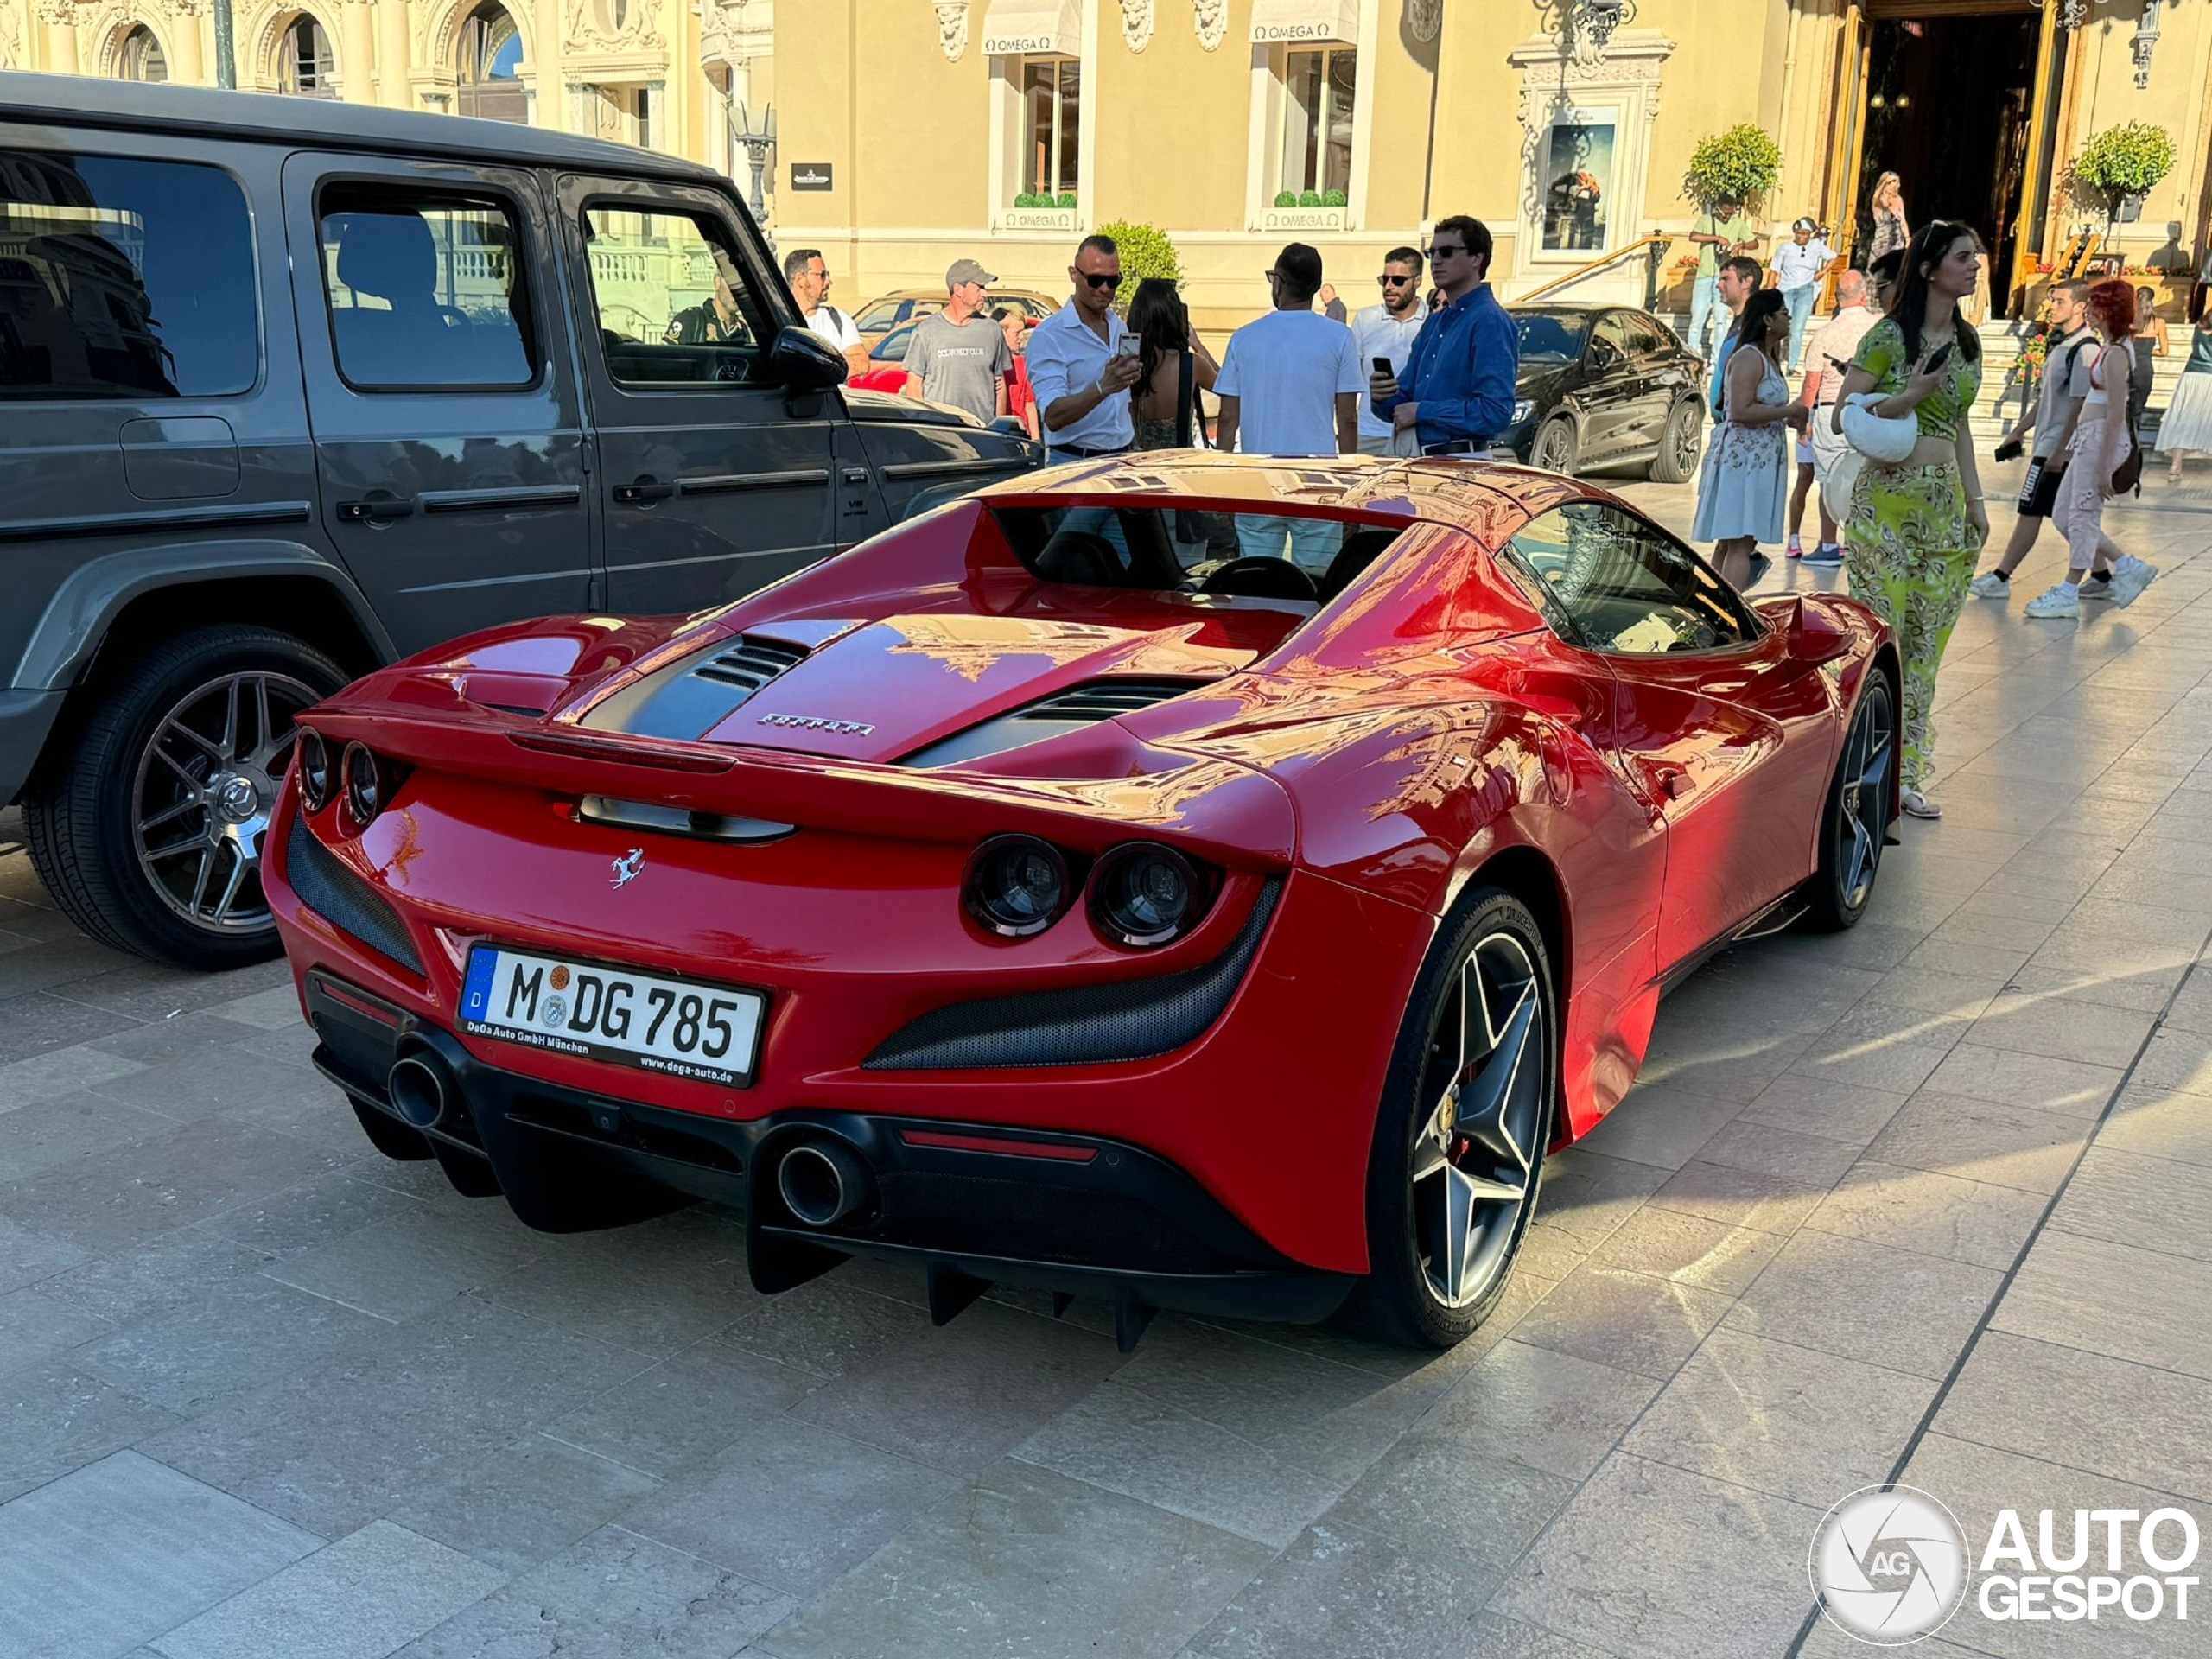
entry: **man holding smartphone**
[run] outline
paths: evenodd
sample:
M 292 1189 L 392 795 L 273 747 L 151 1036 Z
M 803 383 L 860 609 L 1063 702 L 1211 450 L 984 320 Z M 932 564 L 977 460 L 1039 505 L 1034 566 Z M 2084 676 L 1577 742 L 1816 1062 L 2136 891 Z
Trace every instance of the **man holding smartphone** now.
M 1518 368 L 1518 330 L 1486 281 L 1494 241 L 1482 221 L 1459 214 L 1437 222 L 1427 253 L 1437 285 L 1438 304 L 1421 327 L 1402 377 L 1371 373 L 1369 387 L 1373 411 L 1390 420 L 1397 432 L 1415 434 L 1421 454 L 1485 456 L 1492 437 L 1511 422 Z
M 1422 256 L 1411 246 L 1399 246 L 1387 254 L 1378 280 L 1381 302 L 1358 310 L 1351 323 L 1358 359 L 1374 377 L 1395 380 L 1403 372 L 1428 309 L 1421 296 Z M 1358 448 L 1363 454 L 1384 457 L 1394 453 L 1395 429 L 1390 421 L 1375 412 L 1371 388 L 1363 386 L 1359 404 Z M 1418 448 L 1408 443 L 1408 454 Z
M 1052 461 L 1113 454 L 1128 449 L 1134 438 L 1133 409 L 1127 393 L 1141 374 L 1137 340 L 1128 334 L 1114 305 L 1122 278 L 1117 245 L 1110 237 L 1093 235 L 1082 241 L 1069 270 L 1074 290 L 1069 302 L 1032 332 L 1027 351 L 1027 370 Z

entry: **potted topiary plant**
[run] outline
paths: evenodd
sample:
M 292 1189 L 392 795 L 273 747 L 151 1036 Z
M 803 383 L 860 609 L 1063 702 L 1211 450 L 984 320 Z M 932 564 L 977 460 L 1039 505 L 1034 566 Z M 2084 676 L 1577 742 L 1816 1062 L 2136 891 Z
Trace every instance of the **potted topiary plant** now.
M 1062 210 L 1073 210 L 1078 206 L 1075 193 L 1061 193 L 1052 205 Z
M 1040 206 L 1040 198 L 1035 193 L 1024 192 L 1017 194 L 1014 200 L 1014 206 L 1017 208 L 1035 208 Z
M 1724 132 L 1707 137 L 1694 149 L 1682 183 L 1683 194 L 1706 209 L 1722 203 L 1749 204 L 1779 184 L 1783 156 L 1777 143 L 1758 126 L 1744 123 Z
M 1318 192 L 1308 190 L 1301 193 L 1299 197 L 1297 206 L 1305 208 L 1317 208 L 1323 206 L 1322 198 Z
M 1299 194 L 1295 191 L 1286 189 L 1278 192 L 1274 200 L 1274 207 L 1279 209 L 1295 208 L 1299 204 Z
M 1343 208 L 1348 205 L 1347 193 L 1340 189 L 1331 189 L 1322 193 L 1321 206 L 1329 208 Z
M 2075 181 L 2104 197 L 2107 210 L 2107 235 L 2115 222 L 2138 219 L 2145 197 L 2171 169 L 2177 158 L 2173 142 L 2164 128 L 2149 122 L 2130 122 L 2093 134 L 2075 158 L 2073 169 Z
M 1150 224 L 1117 220 L 1096 226 L 1096 232 L 1110 238 L 1117 245 L 1124 278 L 1124 298 L 1133 292 L 1136 283 L 1149 278 L 1161 278 L 1179 283 L 1183 276 L 1177 251 L 1168 236 Z

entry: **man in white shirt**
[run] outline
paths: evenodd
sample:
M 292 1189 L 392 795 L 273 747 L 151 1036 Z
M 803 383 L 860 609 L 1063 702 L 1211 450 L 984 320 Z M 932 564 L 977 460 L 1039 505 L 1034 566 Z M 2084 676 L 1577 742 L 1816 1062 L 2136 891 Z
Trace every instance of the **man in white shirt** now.
M 810 248 L 794 250 L 784 260 L 784 272 L 809 327 L 845 357 L 849 378 L 868 372 L 872 365 L 866 348 L 851 318 L 826 302 L 832 279 L 820 251 Z
M 1376 359 L 1388 359 L 1393 379 L 1403 377 L 1414 341 L 1428 313 L 1420 290 L 1424 260 L 1417 249 L 1400 245 L 1387 255 L 1380 278 L 1381 302 L 1357 311 L 1351 323 L 1357 359 L 1364 370 L 1371 369 Z M 1362 454 L 1382 456 L 1392 454 L 1395 430 L 1392 422 L 1374 413 L 1371 394 L 1363 383 L 1359 401 L 1358 448 Z
M 1834 508 L 1826 486 L 1834 464 L 1849 448 L 1846 440 L 1833 429 L 1832 410 L 1847 372 L 1866 335 L 1881 318 L 1865 274 L 1851 270 L 1837 278 L 1837 313 L 1814 338 L 1800 396 L 1812 415 L 1807 431 L 1796 440 L 1801 461 L 1809 454 L 1814 478 L 1821 486 L 1816 497 L 1821 524 L 1820 542 L 1813 553 L 1802 556 L 1808 565 L 1832 567 L 1843 563 Z M 1802 510 L 1802 495 L 1792 497 L 1792 551 L 1797 543 L 1796 517 Z
M 1028 374 L 1052 462 L 1109 454 L 1127 449 L 1134 437 L 1133 410 L 1127 392 L 1141 375 L 1136 338 L 1128 334 L 1113 305 L 1122 279 L 1117 246 L 1109 236 L 1093 235 L 1082 241 L 1069 270 L 1074 290 L 1069 302 L 1031 332 L 1026 353 Z
M 1802 365 L 1805 335 L 1819 289 L 1819 280 L 1837 256 L 1819 233 L 1815 220 L 1802 216 L 1792 223 L 1792 240 L 1780 246 L 1770 263 L 1789 318 L 1789 372 L 1796 372 Z
M 1366 385 L 1351 330 L 1312 309 L 1324 276 L 1320 254 L 1307 244 L 1287 245 L 1268 274 L 1275 308 L 1232 334 L 1217 381 L 1219 447 L 1253 454 L 1297 457 L 1357 453 L 1359 394 Z M 1246 556 L 1282 556 L 1287 541 L 1291 558 L 1316 576 L 1325 572 L 1342 537 L 1342 525 L 1325 520 L 1242 515 L 1236 523 Z

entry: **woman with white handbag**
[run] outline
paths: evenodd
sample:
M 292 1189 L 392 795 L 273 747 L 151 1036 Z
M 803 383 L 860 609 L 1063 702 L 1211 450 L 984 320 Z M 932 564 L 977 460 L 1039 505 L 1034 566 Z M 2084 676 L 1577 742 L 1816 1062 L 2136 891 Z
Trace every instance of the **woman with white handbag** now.
M 1931 709 L 1938 665 L 1965 599 L 1989 524 L 1976 465 L 1970 417 L 1981 378 L 1981 342 L 1958 306 L 1975 289 L 1985 254 L 1978 235 L 1964 223 L 1938 221 L 1924 227 L 1910 240 L 1883 321 L 1866 333 L 1831 418 L 1864 459 L 1852 486 L 1844 536 L 1850 594 L 1885 619 L 1897 639 L 1903 667 L 1902 806 L 1906 814 L 1925 819 L 1941 816 L 1924 791 L 1933 775 Z

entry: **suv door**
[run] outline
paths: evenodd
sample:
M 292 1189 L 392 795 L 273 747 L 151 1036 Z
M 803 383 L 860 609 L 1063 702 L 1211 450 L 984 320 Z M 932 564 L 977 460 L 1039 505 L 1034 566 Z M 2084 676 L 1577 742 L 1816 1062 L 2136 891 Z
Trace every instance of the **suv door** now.
M 324 518 L 333 541 L 403 652 L 500 621 L 593 607 L 594 589 L 585 437 L 543 198 L 533 175 L 502 168 L 298 153 L 285 164 L 285 212 Z
M 1608 310 L 1593 318 L 1585 348 L 1581 388 L 1577 395 L 1585 410 L 1579 459 L 1586 466 L 1602 465 L 1619 457 L 1624 449 L 1634 446 L 1637 395 L 1637 371 L 1624 314 Z
M 608 608 L 619 613 L 686 613 L 728 602 L 836 550 L 838 537 L 830 478 L 840 410 L 833 396 L 818 392 L 791 396 L 770 376 L 770 347 L 788 303 L 724 202 L 709 190 L 665 182 L 569 175 L 559 181 L 560 217 L 600 454 Z
M 1567 642 L 1603 658 L 1618 686 L 1608 747 L 1625 783 L 1668 826 L 1657 961 L 1663 973 L 1802 881 L 1810 873 L 1834 742 L 1820 734 L 1833 723 L 1827 680 L 1795 663 L 1782 632 L 1768 629 L 1736 592 L 1688 548 L 1638 515 L 1604 502 L 1583 499 L 1539 514 L 1510 540 L 1508 563 Z

